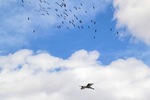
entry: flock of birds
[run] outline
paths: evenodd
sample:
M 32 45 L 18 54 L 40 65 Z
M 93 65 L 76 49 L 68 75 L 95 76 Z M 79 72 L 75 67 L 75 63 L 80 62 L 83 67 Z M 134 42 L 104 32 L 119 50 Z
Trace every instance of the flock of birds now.
M 98 30 L 95 25 L 96 25 L 96 21 L 92 19 L 88 21 L 90 22 L 87 25 L 86 21 L 83 21 L 85 20 L 77 15 L 80 13 L 82 13 L 82 15 L 86 15 L 87 13 L 87 16 L 89 12 L 88 11 L 84 9 L 85 4 L 81 3 L 77 6 L 71 7 L 73 8 L 67 7 L 69 6 L 65 0 L 59 0 L 59 2 L 55 2 L 55 4 L 52 4 L 45 0 L 39 0 L 38 7 L 39 8 L 33 10 L 43 16 L 51 16 L 51 12 L 55 12 L 55 15 L 52 16 L 56 16 L 54 17 L 58 18 L 58 25 L 57 23 L 56 28 L 60 30 L 61 29 L 66 29 L 68 30 L 72 28 L 76 28 L 81 30 L 85 29 L 89 29 L 93 31 L 91 32 L 97 33 Z M 33 2 L 25 0 L 21 0 L 21 5 L 22 7 L 26 7 L 26 4 L 33 4 Z M 95 6 L 91 6 L 91 10 L 95 10 L 96 8 Z M 36 29 L 33 29 L 33 33 L 37 32 L 36 31 Z M 92 34 L 94 35 L 93 37 L 95 40 L 96 34 Z M 110 27 L 110 31 L 113 31 L 112 27 L 111 29 Z M 120 32 L 116 32 L 117 36 L 119 33 Z M 29 16 L 27 19 L 28 20 L 30 20 Z M 54 6 L 56 7 L 53 7 Z
M 67 7 L 69 6 L 65 0 L 60 0 L 59 2 L 55 2 L 55 4 L 52 4 L 45 0 L 39 0 L 38 7 L 39 8 L 33 10 L 43 16 L 50 16 L 52 11 L 55 12 L 55 15 L 52 15 L 58 18 L 58 25 L 56 25 L 56 28 L 60 30 L 61 29 L 66 29 L 68 30 L 72 28 L 76 28 L 81 30 L 85 29 L 89 29 L 93 31 L 91 32 L 97 33 L 98 29 L 96 29 L 95 24 L 96 26 L 96 21 L 92 19 L 90 20 L 88 25 L 86 24 L 85 26 L 86 21 L 84 21 L 84 18 L 80 18 L 78 15 L 80 12 L 80 16 L 82 11 L 82 15 L 86 15 L 87 13 L 87 16 L 89 12 L 88 11 L 84 9 L 85 4 L 81 3 L 77 6 L 71 7 L 73 8 Z M 30 1 L 25 0 L 21 0 L 21 3 L 22 7 L 26 7 L 26 4 L 34 4 Z M 95 6 L 91 6 L 91 10 L 95 10 L 96 8 Z M 33 32 L 34 34 L 36 30 L 34 28 Z M 27 19 L 28 20 L 30 20 L 29 16 Z M 92 35 L 94 35 L 93 38 L 95 38 L 95 34 Z M 53 6 L 55 5 L 55 7 L 51 7 Z

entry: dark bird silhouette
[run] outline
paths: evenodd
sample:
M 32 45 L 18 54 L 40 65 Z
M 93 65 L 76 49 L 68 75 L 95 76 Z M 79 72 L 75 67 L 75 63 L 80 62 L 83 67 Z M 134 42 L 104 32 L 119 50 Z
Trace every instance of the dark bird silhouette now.
M 58 9 L 55 9 L 55 11 L 58 11 Z
M 80 29 L 80 26 L 78 26 L 78 29 Z
M 45 4 L 46 3 L 48 3 L 44 0 L 43 0 Z
M 33 33 L 35 33 L 35 30 L 33 30 Z
M 83 6 L 82 2 L 80 5 Z
M 48 14 L 50 13 L 46 12 L 47 15 L 50 15 Z
M 81 19 L 79 22 L 82 23 Z
M 23 3 L 22 5 L 21 3 L 22 7 L 24 7 Z
M 71 21 L 69 20 L 70 25 L 71 23 Z
M 42 0 L 38 0 L 41 2 L 42 4 Z
M 72 12 L 72 10 L 68 10 L 71 12 Z
M 87 27 L 90 28 L 90 26 Z
M 87 13 L 87 11 L 84 12 Z
M 63 12 L 67 17 L 68 15 L 68 14 L 64 12 Z
M 97 29 L 95 29 L 95 32 L 97 32 Z
M 66 7 L 66 4 L 62 2 L 61 7 Z
M 77 21 L 78 19 L 78 18 L 75 14 L 74 16 L 76 19 Z
M 66 5 L 67 4 L 63 3 L 63 6 L 66 7 Z
M 61 7 L 63 6 L 58 3 L 59 2 L 54 2 L 59 6 Z
M 94 5 L 93 8 L 94 9 L 95 9 Z
M 59 29 L 62 27 L 60 25 L 56 27 Z
M 76 17 L 75 13 L 74 16 L 75 17 Z
M 93 89 L 94 91 L 94 88 L 90 87 L 94 84 L 93 83 L 89 83 L 85 86 L 80 86 L 82 91 L 83 89 L 87 88 L 88 89 Z
M 64 10 L 67 11 L 67 9 Z
M 78 10 L 77 7 L 73 7 L 77 10 Z
M 22 3 L 24 3 L 24 0 L 22 0 Z
M 57 14 L 56 14 L 59 18 L 61 16 Z
M 75 24 L 73 23 L 72 24 L 75 28 Z
M 112 31 L 112 28 L 110 28 L 110 31 Z
M 29 16 L 28 19 L 29 21 Z
M 96 24 L 95 20 L 94 22 L 94 26 Z

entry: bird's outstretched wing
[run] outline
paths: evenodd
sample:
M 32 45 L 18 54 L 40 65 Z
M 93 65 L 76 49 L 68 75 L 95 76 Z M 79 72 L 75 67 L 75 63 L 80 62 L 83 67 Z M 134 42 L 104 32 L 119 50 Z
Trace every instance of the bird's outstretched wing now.
M 89 87 L 93 85 L 93 83 L 89 83 L 88 82 L 87 87 Z

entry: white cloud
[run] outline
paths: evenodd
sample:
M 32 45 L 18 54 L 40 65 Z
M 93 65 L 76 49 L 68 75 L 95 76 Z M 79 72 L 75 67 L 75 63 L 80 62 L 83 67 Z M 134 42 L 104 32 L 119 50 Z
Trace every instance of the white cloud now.
M 106 100 L 149 100 L 150 86 L 149 87 L 150 81 L 150 71 L 149 67 L 139 60 L 134 58 L 123 59 L 119 59 L 104 67 L 98 60 L 99 54 L 97 51 L 89 51 L 81 50 L 77 51 L 68 58 L 64 59 L 50 55 L 49 53 L 44 52 L 36 53 L 30 50 L 21 50 L 16 53 L 2 56 L 0 56 L 0 69 L 1 67 L 0 76 L 0 99 L 5 100 L 47 100 L 51 99 L 56 100 L 79 100 L 84 99 L 89 100 L 93 99 L 94 100 L 101 100 L 99 99 Z M 89 82 L 94 82 L 93 86 L 96 90 L 80 90 L 79 85 L 83 85 Z M 52 70 L 56 70 L 56 68 L 63 68 L 56 71 L 50 71 Z
M 145 42 L 146 44 L 150 44 L 150 29 L 149 31 L 150 27 L 150 14 L 149 10 L 150 8 L 149 4 L 150 6 L 150 1 L 148 0 L 114 0 L 114 4 L 115 12 L 114 17 L 117 21 L 117 27 L 120 28 L 125 27 L 129 30 L 133 37 L 134 37 Z

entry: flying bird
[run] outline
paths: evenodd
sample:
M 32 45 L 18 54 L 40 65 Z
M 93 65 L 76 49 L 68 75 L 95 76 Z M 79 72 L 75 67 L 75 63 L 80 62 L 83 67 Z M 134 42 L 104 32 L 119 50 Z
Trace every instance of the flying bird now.
M 35 30 L 33 30 L 33 33 L 35 33 Z
M 95 32 L 97 32 L 97 29 L 95 29 Z
M 88 89 L 93 89 L 94 91 L 94 88 L 90 87 L 94 84 L 93 83 L 89 83 L 85 86 L 80 86 L 82 91 L 83 89 L 87 88 Z
M 77 10 L 78 10 L 77 7 L 73 7 Z
M 82 23 L 81 19 L 79 22 Z
M 38 0 L 41 2 L 42 4 L 42 0 Z
M 55 9 L 55 11 L 58 11 L 58 9 Z
M 94 5 L 93 8 L 94 9 L 95 9 Z
M 66 28 L 69 30 L 69 27 Z
M 78 29 L 80 29 L 80 26 L 78 26 Z
M 23 3 L 22 5 L 21 3 L 22 7 L 24 7 Z
M 67 4 L 63 3 L 63 6 L 66 7 L 66 5 Z

